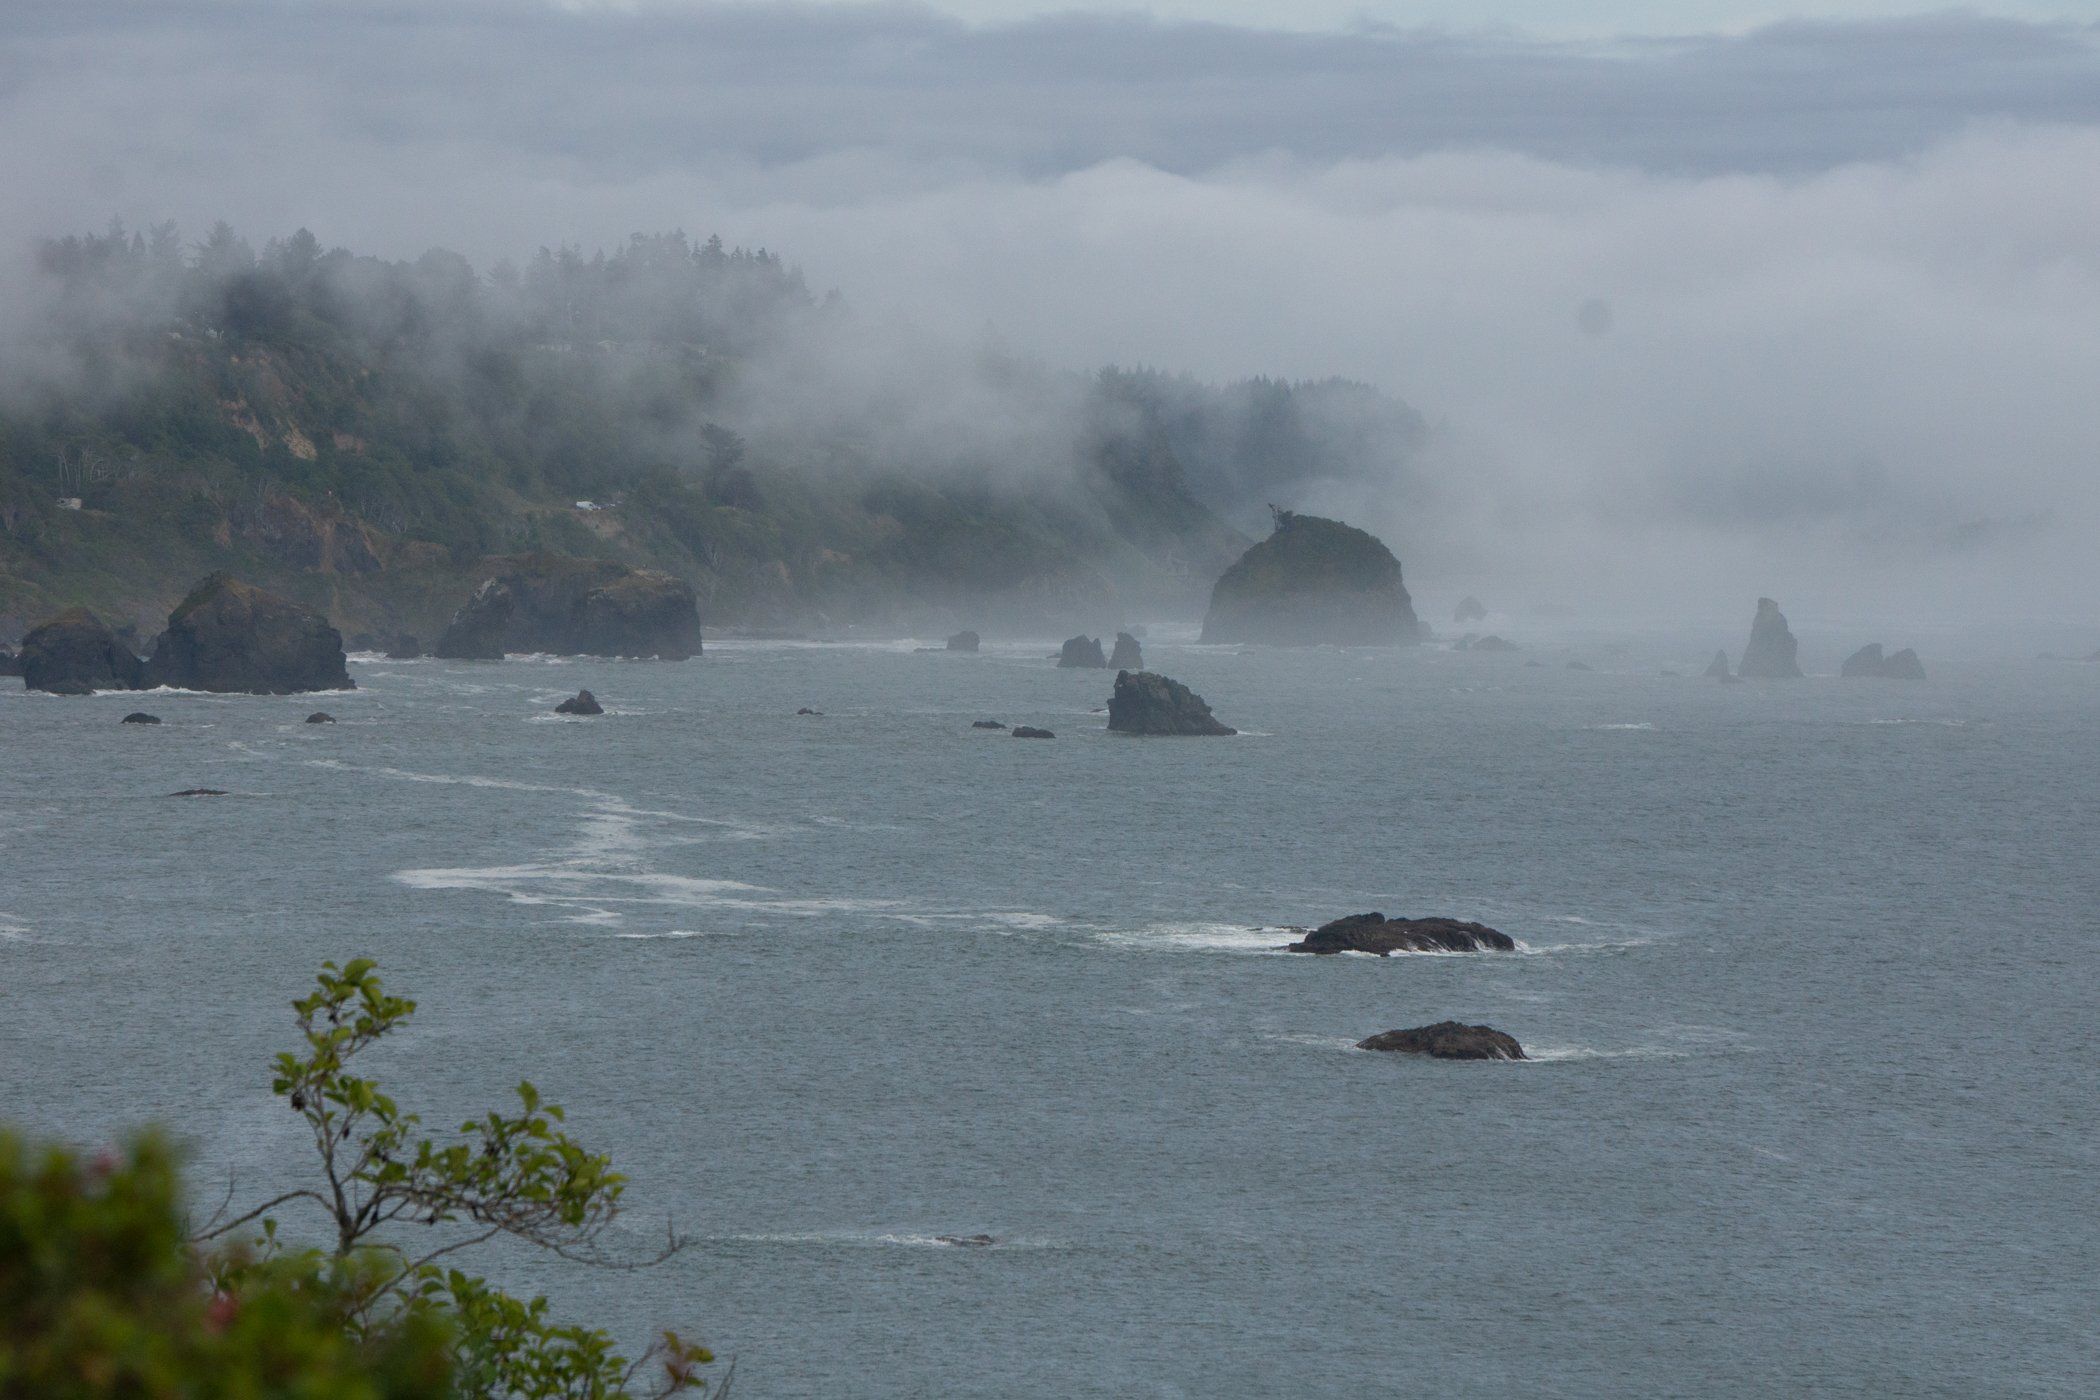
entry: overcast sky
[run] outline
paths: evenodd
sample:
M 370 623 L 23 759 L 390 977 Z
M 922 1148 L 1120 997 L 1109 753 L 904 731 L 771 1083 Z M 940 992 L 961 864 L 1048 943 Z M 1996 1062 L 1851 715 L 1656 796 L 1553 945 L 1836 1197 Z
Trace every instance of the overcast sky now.
M 2045 4 L 1909 16 L 1875 0 L 1816 6 L 1801 18 L 1739 3 L 1559 5 L 1512 0 L 1441 29 L 1458 7 L 1389 3 L 1327 9 L 1199 0 L 1152 12 L 1070 13 L 1000 0 L 901 5 L 545 4 L 490 0 L 5 0 L 0 28 L 0 242 L 18 248 L 39 234 L 175 217 L 193 238 L 223 217 L 258 240 L 306 225 L 327 244 L 404 257 L 441 243 L 481 262 L 674 227 L 775 248 L 866 314 L 1001 340 L 1059 365 L 1145 362 L 1205 374 L 1351 375 L 1400 394 L 1435 421 L 1451 506 L 1436 522 L 1383 519 L 1418 569 L 1639 593 L 1661 569 L 1683 569 L 1718 598 L 1795 588 L 1798 610 L 1940 596 L 2092 618 L 2100 425 L 2100 27 Z M 1377 500 L 1339 503 L 1379 520 Z

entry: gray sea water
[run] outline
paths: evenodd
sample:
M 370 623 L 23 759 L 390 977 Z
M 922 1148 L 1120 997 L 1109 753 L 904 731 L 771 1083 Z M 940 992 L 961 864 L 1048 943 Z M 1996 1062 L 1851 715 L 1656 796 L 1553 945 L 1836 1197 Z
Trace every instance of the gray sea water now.
M 268 1054 L 291 1041 L 289 1006 L 322 959 L 369 955 L 422 1011 L 378 1068 L 434 1124 L 477 1112 L 529 1076 L 632 1175 L 624 1242 L 643 1250 L 672 1218 L 697 1244 L 656 1271 L 606 1275 L 500 1254 L 488 1270 L 628 1336 L 673 1323 L 737 1358 L 737 1397 L 1656 1396 L 2089 1396 L 2100 1392 L 2100 1098 L 2100 667 L 1927 652 L 1929 684 L 1809 680 L 1725 687 L 1694 678 L 1721 637 L 1577 636 L 1521 654 L 1202 648 L 1154 633 L 1150 661 L 1203 693 L 1241 738 L 1131 741 L 1103 731 L 1107 675 L 1053 669 L 1043 638 L 958 657 L 895 644 L 720 643 L 689 664 L 355 662 L 355 694 L 279 699 L 164 694 L 65 700 L 0 690 L 0 1118 L 90 1143 L 154 1119 L 194 1141 L 200 1192 L 256 1199 L 298 1178 L 308 1149 L 266 1083 Z M 1365 910 L 1482 918 L 1522 941 L 1519 955 L 1319 959 L 1279 953 L 1283 926 Z M 1451 1064 L 1353 1051 L 1365 1034 L 1447 1018 L 1493 1023 L 1526 1044 L 1528 1064 Z M 1047 744 L 969 729 L 982 716 L 1055 729 Z M 581 685 L 608 704 L 594 721 L 548 713 Z M 998 1245 L 959 1250 L 934 1236 L 982 1232 Z M 143 705 L 162 727 L 116 724 Z

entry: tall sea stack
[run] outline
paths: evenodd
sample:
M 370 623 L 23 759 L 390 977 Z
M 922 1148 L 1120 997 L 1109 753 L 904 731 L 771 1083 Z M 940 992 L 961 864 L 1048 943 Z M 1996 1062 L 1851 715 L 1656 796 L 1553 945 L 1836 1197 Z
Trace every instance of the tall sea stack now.
M 1797 678 L 1803 675 L 1796 661 L 1798 644 L 1776 602 L 1769 598 L 1760 598 L 1750 637 L 1738 667 L 1738 675 L 1745 678 Z
M 1387 645 L 1419 642 L 1421 628 L 1402 580 L 1400 562 L 1376 536 L 1333 520 L 1276 509 L 1274 533 L 1245 552 L 1217 581 L 1199 640 L 1208 643 L 1248 642 L 1275 645 Z

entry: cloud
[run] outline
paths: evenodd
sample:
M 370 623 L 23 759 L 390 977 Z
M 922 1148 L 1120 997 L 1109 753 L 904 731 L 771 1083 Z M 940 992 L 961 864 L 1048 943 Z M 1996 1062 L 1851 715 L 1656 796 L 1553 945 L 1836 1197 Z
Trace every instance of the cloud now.
M 480 261 L 677 225 L 783 251 L 875 325 L 967 342 L 992 324 L 1008 346 L 1064 366 L 1148 363 L 1207 375 L 1352 375 L 1404 396 L 1432 421 L 1436 506 L 1363 482 L 1319 502 L 1392 533 L 1416 579 L 1634 600 L 1733 599 L 1790 586 L 1830 600 L 1927 598 L 2092 615 L 2100 425 L 2087 403 L 2100 373 L 2100 30 L 1953 15 L 1857 24 L 1782 24 L 1739 36 L 1588 44 L 1383 29 L 1313 36 L 1088 14 L 978 28 L 911 7 L 713 6 L 561 9 L 452 0 L 411 5 L 16 0 L 0 16 L 0 239 L 175 216 L 193 236 L 222 216 L 258 238 L 306 224 L 329 243 L 400 257 L 443 243 Z

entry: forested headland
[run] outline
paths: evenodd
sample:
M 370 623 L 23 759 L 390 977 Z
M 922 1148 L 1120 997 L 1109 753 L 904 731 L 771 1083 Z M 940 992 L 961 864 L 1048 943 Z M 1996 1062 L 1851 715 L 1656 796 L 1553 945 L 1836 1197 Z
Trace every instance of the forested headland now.
M 325 247 L 306 230 L 256 247 L 222 223 L 197 243 L 168 224 L 46 240 L 0 335 L 0 640 L 73 603 L 144 628 L 203 574 L 224 568 L 324 610 L 348 634 L 436 633 L 485 555 L 545 550 L 662 568 L 693 581 L 708 626 L 918 628 L 1199 612 L 1210 585 L 1266 519 L 1265 501 L 1293 505 L 1325 483 L 1403 478 L 1427 432 L 1413 409 L 1361 383 L 1257 379 L 1219 386 L 1154 369 L 1054 370 L 1009 350 L 957 345 L 909 324 L 878 324 L 774 254 L 662 233 L 594 254 L 567 247 L 481 270 L 445 250 L 394 262 Z

